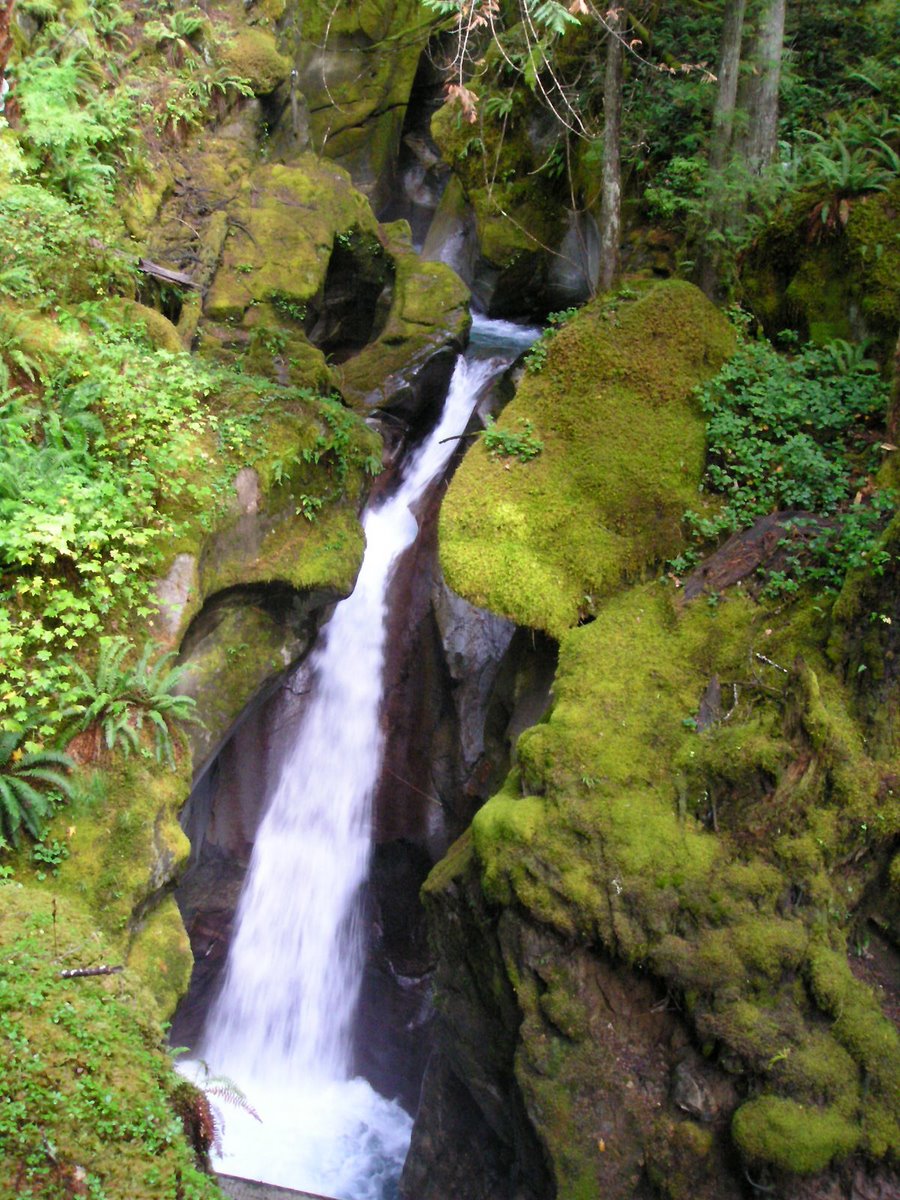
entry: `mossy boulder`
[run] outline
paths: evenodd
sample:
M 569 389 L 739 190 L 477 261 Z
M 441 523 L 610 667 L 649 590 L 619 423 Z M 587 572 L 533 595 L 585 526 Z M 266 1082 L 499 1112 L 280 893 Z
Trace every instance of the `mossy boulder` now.
M 177 690 L 194 698 L 202 724 L 194 725 L 187 730 L 191 745 L 195 778 L 203 772 L 240 715 L 254 699 L 308 649 L 320 619 L 339 595 L 336 590 L 238 587 L 216 597 L 194 622 L 182 646 L 181 660 L 185 670 Z
M 218 47 L 218 57 L 226 67 L 231 69 L 236 76 L 247 80 L 255 95 L 269 95 L 290 75 L 292 67 L 291 60 L 279 52 L 274 35 L 265 29 L 253 27 L 239 29 Z
M 525 373 L 517 394 L 498 421 L 498 430 L 515 438 L 529 423 L 544 449 L 528 462 L 489 453 L 483 441 L 471 449 L 451 485 L 440 515 L 441 560 L 450 586 L 474 603 L 556 636 L 594 610 L 603 597 L 676 551 L 681 543 L 681 516 L 694 500 L 704 464 L 704 426 L 691 389 L 714 373 L 734 348 L 734 335 L 720 314 L 689 283 L 660 284 L 635 302 L 604 298 L 582 309 L 549 343 L 541 370 Z
M 401 222 L 382 228 L 381 236 L 393 259 L 394 271 L 390 309 L 377 339 L 335 370 L 338 385 L 345 398 L 356 406 L 391 411 L 408 419 L 416 417 L 423 409 L 432 411 L 441 403 L 454 361 L 466 341 L 470 320 L 468 308 L 469 291 L 456 274 L 442 263 L 423 262 L 412 248 L 407 223 Z
M 336 235 L 356 229 L 374 234 L 378 225 L 365 198 L 352 186 L 348 173 L 309 154 L 293 164 L 257 167 L 244 181 L 232 228 L 205 306 L 210 319 L 240 323 L 250 305 L 276 300 L 299 308 L 311 301 L 323 286 Z

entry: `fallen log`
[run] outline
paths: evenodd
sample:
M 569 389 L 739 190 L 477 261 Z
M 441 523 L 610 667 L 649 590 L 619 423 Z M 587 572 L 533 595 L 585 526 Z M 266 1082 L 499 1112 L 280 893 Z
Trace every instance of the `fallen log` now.
M 145 274 L 164 282 L 197 290 L 201 289 L 200 284 L 188 274 L 165 267 L 142 256 L 137 262 L 138 270 Z M 99 239 L 91 237 L 87 242 L 92 248 L 103 251 L 107 251 L 111 248 Z M 119 249 L 113 249 L 112 253 L 117 257 L 123 259 L 130 259 L 129 255 Z
M 172 270 L 145 258 L 140 258 L 138 264 L 139 270 L 143 273 L 164 282 L 194 289 L 199 289 L 199 284 L 187 273 Z

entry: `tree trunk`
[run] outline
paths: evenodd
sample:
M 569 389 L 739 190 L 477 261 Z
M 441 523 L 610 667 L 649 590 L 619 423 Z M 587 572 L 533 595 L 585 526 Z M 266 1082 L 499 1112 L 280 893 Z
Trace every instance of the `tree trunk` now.
M 14 0 L 0 0 L 0 79 L 4 74 L 12 44 L 10 29 L 14 4 Z M 0 95 L 0 112 L 2 112 L 2 95 Z M 5 89 L 0 86 L 0 90 L 5 93 Z
M 709 230 L 714 234 L 722 233 L 726 220 L 726 205 L 723 195 L 724 171 L 730 155 L 733 133 L 746 0 L 726 0 L 720 44 L 718 67 L 718 86 L 713 113 L 708 166 Z M 713 299 L 718 298 L 721 257 L 717 240 L 709 238 L 699 250 L 699 284 L 706 295 Z
M 612 10 L 608 16 L 610 30 L 608 37 L 604 84 L 604 118 L 601 209 L 599 226 L 600 244 L 600 260 L 598 286 L 599 291 L 608 291 L 619 270 L 621 230 L 621 164 L 620 157 L 624 52 L 621 37 L 621 10 Z
M 747 118 L 746 131 L 740 145 L 741 155 L 751 174 L 758 175 L 773 161 L 777 142 L 778 105 L 786 10 L 786 0 L 766 0 L 760 16 L 751 59 L 752 73 L 746 77 L 747 82 L 743 97 Z
M 724 15 L 718 66 L 718 86 L 713 114 L 709 159 L 710 175 L 723 171 L 731 144 L 738 84 L 741 46 L 746 0 L 727 0 Z

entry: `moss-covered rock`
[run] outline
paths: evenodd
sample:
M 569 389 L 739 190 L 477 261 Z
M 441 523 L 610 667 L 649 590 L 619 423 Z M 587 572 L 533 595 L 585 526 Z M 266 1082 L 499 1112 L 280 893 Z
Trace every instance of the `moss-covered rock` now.
M 763 1096 L 742 1106 L 735 1114 L 733 1128 L 735 1142 L 749 1161 L 773 1165 L 784 1171 L 802 1175 L 819 1173 L 835 1159 L 845 1157 L 857 1147 L 860 1132 L 853 1123 L 833 1110 L 822 1110 L 777 1096 Z
M 887 190 L 843 201 L 843 218 L 826 224 L 817 213 L 822 197 L 812 190 L 797 195 L 776 217 L 745 256 L 740 272 L 744 297 L 771 336 L 784 328 L 792 328 L 814 341 L 822 343 L 835 338 L 874 339 L 879 354 L 886 359 L 894 345 L 900 312 L 900 246 L 895 232 L 900 204 L 900 182 L 894 182 Z M 839 201 L 833 197 L 830 204 L 833 210 Z
M 267 95 L 274 91 L 290 74 L 292 67 L 291 60 L 279 52 L 274 35 L 263 28 L 240 28 L 218 48 L 219 59 L 239 77 L 247 80 L 255 95 Z
M 171 1016 L 177 1004 L 187 991 L 193 964 L 189 941 L 175 900 L 170 893 L 147 916 L 136 921 L 128 956 L 128 966 L 143 980 L 153 996 L 159 1011 L 165 1017 Z
M 750 1095 L 740 1109 L 734 1094 L 720 1102 L 712 1143 L 715 1166 L 708 1175 L 699 1154 L 695 1190 L 672 1195 L 738 1194 L 727 1164 L 729 1118 L 737 1146 L 750 1164 L 798 1174 L 817 1173 L 859 1147 L 878 1159 L 898 1152 L 896 1034 L 869 987 L 853 978 L 846 963 L 846 929 L 852 913 L 887 862 L 900 807 L 879 783 L 891 760 L 874 760 L 852 717 L 848 691 L 830 674 L 814 612 L 771 613 L 738 594 L 709 605 L 681 605 L 657 583 L 631 589 L 601 603 L 594 622 L 564 634 L 551 717 L 519 738 L 516 770 L 472 822 L 472 844 L 484 905 L 477 921 L 491 926 L 502 947 L 506 978 L 522 1015 L 514 1062 L 529 1121 L 547 1146 L 561 1195 L 632 1195 L 629 1171 L 640 1154 L 663 1170 L 672 1159 L 670 1118 L 655 1125 L 620 1082 L 623 1069 L 646 1088 L 646 1070 L 634 1040 L 621 1044 L 613 1022 L 584 1020 L 575 984 L 559 985 L 575 947 L 586 954 L 584 973 L 613 958 L 617 987 L 655 976 L 668 996 L 678 996 L 693 1039 L 722 1073 L 742 1077 Z M 471 922 L 459 900 L 464 859 L 451 871 L 440 865 L 427 886 L 438 945 L 448 922 Z M 697 731 L 698 706 L 712 676 L 735 681 L 728 720 Z M 622 1112 L 616 1142 L 624 1157 L 608 1184 L 609 1138 L 597 1135 L 596 1115 L 612 1091 Z M 549 928 L 561 944 L 534 958 L 526 951 L 532 937 Z M 467 1037 L 464 1005 L 452 1010 L 451 1037 Z M 533 993 L 532 971 L 543 981 Z
M 456 274 L 442 263 L 423 262 L 411 248 L 408 225 L 404 222 L 382 228 L 382 237 L 391 254 L 395 269 L 390 307 L 383 329 L 371 344 L 341 365 L 335 375 L 344 398 L 359 406 L 396 412 L 407 417 L 415 416 L 420 409 L 434 407 L 436 394 L 448 382 L 452 363 L 464 343 L 469 328 L 468 290 Z M 431 381 L 424 377 L 435 360 L 444 360 L 439 382 Z
M 544 449 L 528 463 L 489 453 L 483 442 L 473 447 L 454 478 L 440 515 L 441 562 L 450 585 L 472 602 L 557 636 L 592 611 L 603 597 L 678 549 L 683 511 L 693 502 L 704 464 L 704 425 L 690 394 L 694 386 L 713 374 L 733 349 L 734 337 L 727 324 L 696 288 L 684 283 L 661 284 L 637 301 L 600 300 L 586 307 L 558 333 L 546 349 L 546 362 L 539 371 L 525 375 L 516 396 L 498 421 L 498 430 L 515 435 L 528 420 Z
M 236 221 L 226 242 L 222 260 L 206 302 L 206 313 L 213 319 L 239 323 L 250 305 L 275 300 L 300 307 L 312 301 L 323 285 L 336 234 L 356 229 L 375 234 L 376 221 L 365 198 L 353 187 L 346 172 L 309 154 L 293 164 L 258 167 L 243 183 L 243 203 L 234 210 Z
M 394 172 L 405 110 L 418 64 L 432 28 L 433 19 L 416 0 L 350 0 L 330 9 L 311 1 L 291 6 L 285 26 L 284 41 L 295 61 L 298 73 L 297 83 L 306 100 L 310 115 L 310 132 L 313 148 L 350 170 L 356 185 L 368 194 L 377 210 L 390 199 L 394 185 Z M 275 145 L 290 144 L 291 130 L 286 127 L 275 132 Z M 285 113 L 285 127 L 290 121 L 290 112 Z
M 191 848 L 177 820 L 190 788 L 189 758 L 181 751 L 176 770 L 155 769 L 141 756 L 124 757 L 120 750 L 101 758 L 100 769 L 90 770 L 79 783 L 75 799 L 57 820 L 69 852 L 53 888 L 60 894 L 71 893 L 95 914 L 95 920 L 112 935 L 130 933 L 168 886 L 172 885 L 185 866 Z

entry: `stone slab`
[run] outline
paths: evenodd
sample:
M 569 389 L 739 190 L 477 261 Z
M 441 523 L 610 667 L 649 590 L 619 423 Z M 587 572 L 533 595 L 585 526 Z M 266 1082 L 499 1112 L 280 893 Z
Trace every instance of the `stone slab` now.
M 261 1182 L 220 1174 L 215 1178 L 223 1194 L 233 1200 L 333 1200 L 331 1198 Z

